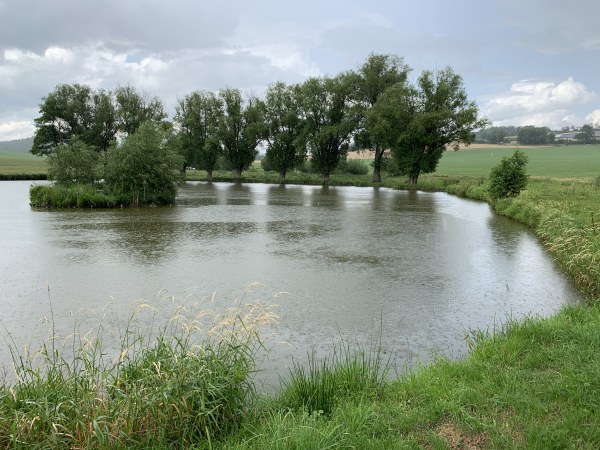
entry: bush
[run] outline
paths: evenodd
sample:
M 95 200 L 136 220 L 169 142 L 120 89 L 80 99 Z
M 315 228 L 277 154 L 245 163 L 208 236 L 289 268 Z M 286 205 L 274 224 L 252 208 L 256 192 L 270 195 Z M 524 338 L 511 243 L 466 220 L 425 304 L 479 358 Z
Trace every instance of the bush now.
M 516 196 L 527 186 L 528 178 L 526 167 L 528 160 L 527 155 L 516 149 L 512 156 L 502 158 L 499 164 L 492 168 L 490 174 L 490 185 L 488 189 L 489 194 L 492 199 L 497 199 Z
M 180 176 L 179 171 L 183 164 L 183 159 L 174 146 L 166 133 L 151 123 L 143 123 L 134 134 L 128 136 L 120 146 L 112 147 L 107 153 L 106 182 L 108 189 L 116 196 L 126 199 L 125 203 L 135 206 L 147 204 L 167 204 L 173 202 L 177 193 L 177 184 Z
M 213 169 L 217 171 L 229 171 L 233 170 L 233 166 L 232 165 L 225 156 L 221 155 L 217 158 Z
M 341 160 L 338 164 L 337 169 L 336 167 L 336 172 L 341 174 L 362 175 L 366 175 L 369 170 L 368 166 L 363 161 L 359 160 Z
M 311 160 L 306 160 L 296 167 L 296 168 L 299 172 L 308 174 L 313 173 L 317 173 L 317 172 L 314 168 Z
M 265 173 L 266 172 L 267 172 L 275 170 L 266 157 L 263 157 L 260 162 L 261 163 L 261 167 Z
M 393 158 L 384 156 L 381 162 L 381 170 L 387 173 L 391 176 L 395 176 L 406 175 L 399 169 L 397 162 Z M 374 165 L 374 162 L 371 164 Z
M 86 183 L 93 183 L 96 179 L 96 167 L 98 158 L 98 154 L 88 145 L 78 139 L 74 139 L 72 143 L 58 146 L 55 151 L 48 158 L 48 178 L 55 181 L 57 184 L 68 185 Z

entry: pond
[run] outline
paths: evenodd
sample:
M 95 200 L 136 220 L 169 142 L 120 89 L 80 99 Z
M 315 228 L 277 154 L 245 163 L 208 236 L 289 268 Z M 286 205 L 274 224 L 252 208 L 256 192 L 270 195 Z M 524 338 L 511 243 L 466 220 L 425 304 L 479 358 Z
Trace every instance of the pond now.
M 265 340 L 268 351 L 260 377 L 268 385 L 277 384 L 278 374 L 285 375 L 294 357 L 302 361 L 310 351 L 323 357 L 342 339 L 366 347 L 380 333 L 383 349 L 400 366 L 426 360 L 436 353 L 455 358 L 466 354 L 465 336 L 471 329 L 493 329 L 510 319 L 531 315 L 547 316 L 564 305 L 580 301 L 581 296 L 553 262 L 532 233 L 518 223 L 494 214 L 488 205 L 444 194 L 369 188 L 213 183 L 185 183 L 173 207 L 103 210 L 32 210 L 28 204 L 29 182 L 1 182 L 0 187 L 0 315 L 4 329 L 19 347 L 26 344 L 36 345 L 48 335 L 48 317 L 57 331 L 67 335 L 83 312 L 93 328 L 95 318 L 124 324 L 135 300 L 150 302 L 170 296 L 183 302 L 212 299 L 217 308 L 231 305 L 238 299 L 278 304 L 279 324 L 269 329 Z M 6 346 L 0 347 L 0 364 L 10 364 L 10 352 Z M 254 282 L 265 286 L 243 294 L 246 287 Z M 110 303 L 111 315 L 104 313 Z

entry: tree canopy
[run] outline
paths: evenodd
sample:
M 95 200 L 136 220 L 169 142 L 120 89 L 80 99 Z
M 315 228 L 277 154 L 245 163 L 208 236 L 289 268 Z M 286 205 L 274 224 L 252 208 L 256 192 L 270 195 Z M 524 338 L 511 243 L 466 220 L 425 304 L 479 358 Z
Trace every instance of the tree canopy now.
M 298 85 L 287 85 L 281 82 L 277 82 L 269 87 L 266 93 L 265 111 L 266 125 L 266 136 L 267 147 L 265 156 L 268 166 L 278 171 L 280 182 L 285 179 L 287 171 L 301 164 L 307 156 L 306 145 L 306 122 L 302 109 L 302 88 Z
M 484 126 L 488 121 L 479 118 L 476 104 L 468 99 L 460 76 L 449 67 L 438 72 L 424 71 L 414 86 L 406 87 L 397 84 L 384 92 L 368 118 L 368 122 L 373 135 L 391 148 L 392 154 L 400 173 L 407 175 L 411 184 L 416 184 L 420 174 L 434 172 L 447 146 L 457 149 L 460 143 L 470 144 L 474 138 L 474 131 Z
M 313 165 L 326 182 L 341 159 L 346 157 L 351 137 L 357 127 L 359 118 L 357 106 L 353 103 L 353 96 L 356 91 L 357 77 L 354 72 L 345 72 L 335 77 L 315 78 L 308 79 L 302 86 L 302 94 L 303 108 L 306 121 L 307 142 Z
M 224 114 L 219 122 L 218 134 L 222 147 L 223 154 L 232 166 L 237 177 L 241 177 L 242 171 L 250 167 L 257 155 L 257 147 L 265 135 L 264 110 L 264 103 L 256 97 L 250 95 L 245 101 L 240 90 L 229 88 L 218 92 L 224 104 Z
M 547 127 L 524 126 L 518 129 L 517 137 L 517 141 L 521 144 L 526 145 L 531 145 L 550 144 L 554 142 L 555 137 L 553 132 Z
M 179 124 L 181 130 L 184 149 L 185 164 L 206 170 L 209 181 L 212 180 L 212 174 L 221 150 L 218 132 L 220 123 L 224 115 L 224 103 L 222 98 L 209 91 L 195 91 L 179 100 L 176 109 L 175 122 Z
M 373 125 L 373 121 L 367 121 L 369 113 L 386 89 L 398 84 L 405 85 L 410 67 L 404 63 L 403 59 L 394 55 L 376 54 L 372 53 L 358 71 L 358 79 L 357 100 L 360 106 L 360 119 L 356 139 L 363 147 L 370 148 L 374 151 L 373 172 L 373 182 L 380 182 L 382 162 L 387 138 L 374 131 L 369 125 Z
M 32 150 L 32 154 L 45 155 L 52 154 L 57 146 L 69 143 L 72 139 L 77 138 L 97 151 L 104 152 L 115 142 L 118 132 L 124 135 L 133 134 L 144 121 L 159 123 L 166 118 L 161 101 L 144 93 L 140 93 L 133 87 L 119 87 L 115 91 L 95 90 L 84 84 L 61 84 L 43 99 L 40 105 L 40 116 L 34 120 L 36 128 Z

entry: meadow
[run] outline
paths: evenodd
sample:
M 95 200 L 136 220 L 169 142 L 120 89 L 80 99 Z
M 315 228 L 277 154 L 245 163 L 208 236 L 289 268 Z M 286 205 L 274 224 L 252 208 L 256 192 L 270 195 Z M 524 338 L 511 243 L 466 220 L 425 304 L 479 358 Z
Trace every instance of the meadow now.
M 0 152 L 0 179 L 29 178 L 41 175 L 45 176 L 47 172 L 47 165 L 44 159 L 27 153 L 8 153 Z
M 600 172 L 600 145 L 572 145 L 568 146 L 528 147 L 520 149 L 529 157 L 528 172 L 532 177 L 551 177 L 560 178 L 583 177 L 596 177 Z M 502 157 L 509 156 L 514 152 L 514 148 L 504 147 L 478 148 L 474 147 L 455 152 L 451 151 L 446 152 L 440 161 L 437 172 L 441 174 L 481 176 L 487 177 L 491 168 L 499 162 Z
M 285 377 L 280 391 L 269 397 L 257 396 L 247 377 L 255 366 L 252 361 L 257 335 L 241 335 L 221 352 L 220 340 L 188 346 L 186 340 L 163 340 L 106 367 L 93 360 L 103 352 L 94 346 L 79 353 L 73 365 L 46 348 L 47 370 L 28 365 L 26 360 L 16 358 L 23 375 L 19 384 L 0 388 L 0 446 L 19 448 L 95 447 L 99 448 L 300 449 L 500 448 L 531 449 L 563 448 L 600 449 L 600 223 L 600 145 L 524 149 L 529 157 L 530 184 L 518 197 L 491 202 L 486 193 L 488 169 L 514 149 L 476 149 L 445 153 L 437 173 L 421 177 L 417 189 L 442 191 L 489 202 L 496 211 L 527 224 L 565 272 L 589 298 L 585 304 L 567 307 L 548 319 L 533 317 L 517 322 L 505 317 L 494 330 L 472 330 L 464 336 L 471 350 L 467 359 L 456 361 L 438 358 L 430 366 L 414 368 L 390 381 L 388 367 L 375 338 L 371 349 L 341 348 L 326 361 L 311 360 L 308 366 L 295 365 Z M 370 185 L 369 175 L 335 174 L 331 184 Z M 243 182 L 276 182 L 277 176 L 255 168 L 244 173 Z M 317 184 L 320 178 L 311 174 L 292 173 L 288 182 Z M 382 186 L 406 188 L 405 178 L 384 175 Z M 233 360 L 234 378 L 223 367 L 222 358 Z M 232 181 L 229 174 L 219 173 L 215 180 Z M 232 319 L 236 330 L 243 333 L 248 328 Z M 201 170 L 189 175 L 202 180 Z

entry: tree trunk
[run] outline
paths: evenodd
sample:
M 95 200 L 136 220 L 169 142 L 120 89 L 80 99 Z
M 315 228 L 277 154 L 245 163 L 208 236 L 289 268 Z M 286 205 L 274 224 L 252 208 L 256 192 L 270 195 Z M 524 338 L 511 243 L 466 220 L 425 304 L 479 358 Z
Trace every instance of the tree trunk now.
M 283 169 L 279 171 L 279 182 L 282 183 L 285 181 L 286 174 L 286 170 L 284 169 Z
M 322 177 L 323 184 L 329 184 L 330 173 L 324 173 L 323 172 Z
M 211 169 L 209 170 L 207 170 L 207 180 L 208 182 L 212 182 L 213 178 L 213 170 Z
M 375 157 L 373 165 L 373 177 L 372 182 L 377 183 L 381 182 L 381 169 L 383 153 L 383 149 L 380 148 L 378 144 L 375 147 Z
M 242 170 L 243 169 L 235 168 L 234 170 L 234 174 L 237 179 L 241 178 Z
M 409 175 L 409 185 L 413 185 L 412 186 L 416 185 L 418 180 L 419 174 L 413 174 Z

